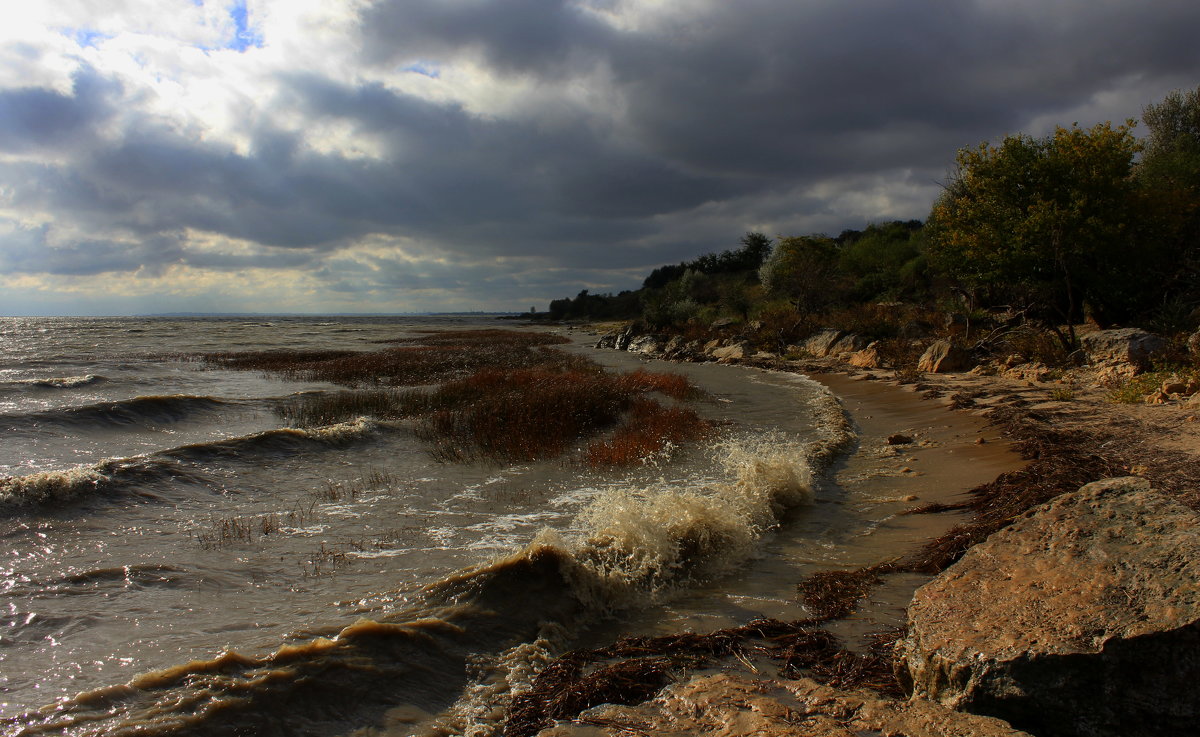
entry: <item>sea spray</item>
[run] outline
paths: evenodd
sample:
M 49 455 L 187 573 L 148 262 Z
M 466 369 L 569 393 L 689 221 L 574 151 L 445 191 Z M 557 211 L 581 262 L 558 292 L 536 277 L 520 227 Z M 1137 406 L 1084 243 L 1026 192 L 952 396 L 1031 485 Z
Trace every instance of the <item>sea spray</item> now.
M 805 443 L 783 432 L 739 433 L 714 442 L 711 452 L 717 472 L 689 480 L 660 481 L 637 489 L 617 487 L 602 491 L 575 519 L 576 536 L 569 540 L 556 532 L 544 530 L 521 552 L 495 563 L 505 567 L 522 558 L 552 558 L 583 621 L 646 603 L 693 579 L 720 575 L 752 554 L 761 537 L 779 524 L 786 512 L 813 502 L 815 478 L 835 460 L 857 436 L 836 395 L 805 379 L 817 391 L 810 410 L 820 422 L 814 438 Z M 490 737 L 501 733 L 511 699 L 523 692 L 571 635 L 554 622 L 542 621 L 539 639 L 506 650 L 479 671 L 456 704 L 437 718 L 427 730 L 414 732 L 429 737 L 452 735 Z M 475 575 L 487 575 L 482 568 Z
M 56 504 L 66 502 L 93 492 L 110 479 L 104 472 L 104 463 L 94 467 L 79 467 L 65 470 L 40 472 L 22 476 L 0 478 L 0 509 L 26 506 Z

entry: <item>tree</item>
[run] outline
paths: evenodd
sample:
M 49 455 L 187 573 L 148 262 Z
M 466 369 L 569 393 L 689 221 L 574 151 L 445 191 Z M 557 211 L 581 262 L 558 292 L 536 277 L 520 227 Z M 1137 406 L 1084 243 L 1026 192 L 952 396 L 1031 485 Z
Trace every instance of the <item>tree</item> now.
M 767 296 L 786 299 L 802 314 L 817 313 L 827 308 L 838 300 L 842 292 L 842 278 L 837 268 L 838 253 L 835 241 L 825 236 L 805 236 L 780 238 L 759 270 L 759 277 Z
M 1193 306 L 1200 301 L 1200 88 L 1189 92 L 1173 91 L 1161 103 L 1148 105 L 1143 112 L 1143 120 L 1150 130 L 1144 154 L 1137 168 L 1137 178 L 1143 189 L 1147 212 L 1139 239 L 1157 254 L 1159 269 L 1156 280 L 1164 299 L 1176 299 Z
M 1050 137 L 1009 136 L 997 147 L 988 143 L 958 152 L 956 172 L 932 211 L 927 228 L 928 253 L 934 266 L 983 304 L 1014 303 L 1070 325 L 1082 319 L 1085 306 L 1102 319 L 1127 313 L 1135 286 L 1126 276 L 1136 257 L 1131 241 L 1139 200 L 1131 171 L 1139 145 L 1132 134 L 1133 120 L 1123 125 L 1100 124 L 1089 129 L 1060 127 Z M 1063 343 L 1074 346 L 1072 331 Z

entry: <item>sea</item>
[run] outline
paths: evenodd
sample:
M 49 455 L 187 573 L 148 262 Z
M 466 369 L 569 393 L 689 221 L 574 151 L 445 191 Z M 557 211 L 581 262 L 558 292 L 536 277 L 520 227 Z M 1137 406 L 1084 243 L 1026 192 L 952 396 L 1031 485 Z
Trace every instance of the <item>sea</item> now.
M 809 571 L 861 564 L 884 551 L 862 543 L 901 523 L 883 447 L 864 452 L 862 431 L 835 393 L 803 375 L 712 364 L 649 364 L 636 354 L 592 349 L 596 335 L 475 315 L 412 317 L 0 318 L 0 735 L 492 735 L 501 733 L 505 706 L 555 653 L 633 632 L 704 631 L 762 616 L 804 618 L 794 585 Z M 581 353 L 617 372 L 644 368 L 683 373 L 706 393 L 693 407 L 720 430 L 693 445 L 669 447 L 631 468 L 593 471 L 571 457 L 521 464 L 441 462 L 409 423 L 362 417 L 326 427 L 292 428 L 280 408 L 302 394 L 338 391 L 337 385 L 216 367 L 195 354 L 247 350 L 380 350 L 381 343 L 428 331 L 481 329 L 555 330 L 571 340 L 561 349 Z

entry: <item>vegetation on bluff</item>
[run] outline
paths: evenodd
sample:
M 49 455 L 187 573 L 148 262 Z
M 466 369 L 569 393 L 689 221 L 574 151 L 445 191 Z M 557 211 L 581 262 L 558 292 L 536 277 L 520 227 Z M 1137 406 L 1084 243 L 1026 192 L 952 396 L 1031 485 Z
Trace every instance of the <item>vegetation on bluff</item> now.
M 926 221 L 885 222 L 833 236 L 818 234 L 771 237 L 750 232 L 741 239 L 741 248 L 653 269 L 640 289 L 613 296 L 582 293 L 575 298 L 555 300 L 541 317 L 553 319 L 639 319 L 651 330 L 700 338 L 714 323 L 741 325 L 742 337 L 770 351 L 800 340 L 820 326 L 840 327 L 878 340 L 939 332 L 962 343 L 1001 326 L 1014 343 L 1040 343 L 1038 358 L 1065 361 L 1079 346 L 1072 326 L 1088 319 L 1101 326 L 1140 326 L 1171 334 L 1197 328 L 1200 313 L 1200 88 L 1190 92 L 1175 92 L 1144 109 L 1145 139 L 1134 137 L 1135 123 L 1062 127 L 1042 138 L 1019 134 L 957 152 L 956 165 Z

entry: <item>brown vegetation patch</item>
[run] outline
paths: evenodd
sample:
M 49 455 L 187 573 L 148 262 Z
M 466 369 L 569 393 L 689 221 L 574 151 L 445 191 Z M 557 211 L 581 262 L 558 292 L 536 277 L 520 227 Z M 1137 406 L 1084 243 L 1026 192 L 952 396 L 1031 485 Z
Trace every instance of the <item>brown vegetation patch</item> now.
M 463 377 L 487 368 L 520 368 L 551 364 L 567 367 L 590 363 L 585 359 L 547 347 L 567 341 L 551 334 L 502 330 L 480 330 L 476 331 L 442 331 L 403 340 L 404 345 L 377 351 L 272 351 L 230 352 L 199 354 L 198 359 L 225 368 L 275 373 L 290 379 L 332 382 L 354 387 L 375 385 L 412 386 L 431 384 Z
M 586 464 L 593 467 L 616 466 L 639 462 L 663 450 L 669 445 L 674 445 L 703 437 L 711 427 L 693 411 L 682 407 L 666 407 L 653 400 L 641 398 L 636 400 L 623 423 L 608 437 L 590 444 L 585 453 Z

